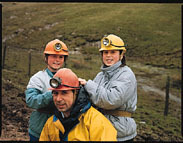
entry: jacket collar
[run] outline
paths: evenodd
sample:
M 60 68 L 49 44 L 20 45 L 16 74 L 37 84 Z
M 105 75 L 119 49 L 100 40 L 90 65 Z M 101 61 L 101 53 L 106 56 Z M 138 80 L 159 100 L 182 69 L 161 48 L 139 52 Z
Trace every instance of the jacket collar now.
M 53 78 L 54 74 L 47 68 L 46 67 L 46 71 L 51 78 Z
M 56 116 L 57 115 L 53 115 L 53 122 L 58 129 L 63 133 L 65 132 L 64 126 L 62 125 L 60 121 Z
M 104 74 L 106 77 L 110 78 L 118 71 L 116 69 L 120 67 L 121 63 L 121 61 L 119 61 L 113 65 L 109 67 L 104 67 L 104 65 L 102 65 L 101 70 Z

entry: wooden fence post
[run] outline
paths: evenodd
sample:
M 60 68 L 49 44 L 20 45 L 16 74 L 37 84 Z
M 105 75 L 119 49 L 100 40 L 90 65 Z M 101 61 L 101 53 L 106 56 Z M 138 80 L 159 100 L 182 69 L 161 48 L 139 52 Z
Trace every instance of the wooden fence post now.
M 4 69 L 6 56 L 6 49 L 7 47 L 5 42 L 5 45 L 3 53 L 3 62 L 2 69 Z
M 168 115 L 168 111 L 169 99 L 169 86 L 170 82 L 170 78 L 168 75 L 166 83 L 166 94 L 165 105 L 164 116 L 167 116 Z
M 28 66 L 28 75 L 30 78 L 31 74 L 31 50 L 32 52 L 31 48 L 28 53 L 29 53 L 29 58 L 28 63 L 29 61 Z

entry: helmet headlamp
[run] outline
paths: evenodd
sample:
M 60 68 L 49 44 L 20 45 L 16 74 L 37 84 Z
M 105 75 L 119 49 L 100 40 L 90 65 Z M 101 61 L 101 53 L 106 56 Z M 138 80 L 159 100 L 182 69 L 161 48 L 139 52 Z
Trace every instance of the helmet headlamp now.
M 103 43 L 106 47 L 110 45 L 111 42 L 110 41 L 108 38 L 104 38 L 103 41 Z
M 57 51 L 61 51 L 62 47 L 63 46 L 59 43 L 56 43 L 54 46 L 54 50 Z
M 55 77 L 51 79 L 50 80 L 50 86 L 53 88 L 57 88 L 61 85 L 62 81 L 59 77 Z

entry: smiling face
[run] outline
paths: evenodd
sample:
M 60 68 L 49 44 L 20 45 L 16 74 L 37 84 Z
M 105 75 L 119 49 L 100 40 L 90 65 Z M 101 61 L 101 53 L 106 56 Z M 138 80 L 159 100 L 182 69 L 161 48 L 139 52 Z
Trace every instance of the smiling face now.
M 64 55 L 60 55 L 52 54 L 50 55 L 48 55 L 47 64 L 48 64 L 48 68 L 51 72 L 55 72 L 61 68 L 62 68 L 62 66 L 64 62 Z
M 75 96 L 72 90 L 53 90 L 52 93 L 54 103 L 57 109 L 64 114 L 64 116 L 68 117 L 70 114 L 70 112 L 75 101 L 76 94 Z
M 104 50 L 103 53 L 102 60 L 103 58 L 103 63 L 107 66 L 111 66 L 116 63 L 120 60 L 120 51 L 118 50 Z

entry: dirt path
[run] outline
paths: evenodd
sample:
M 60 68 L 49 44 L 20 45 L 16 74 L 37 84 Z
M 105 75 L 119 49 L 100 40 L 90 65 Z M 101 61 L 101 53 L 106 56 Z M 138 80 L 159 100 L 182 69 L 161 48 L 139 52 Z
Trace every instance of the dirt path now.
M 153 92 L 162 96 L 165 98 L 166 93 L 164 93 L 166 92 L 162 90 L 157 88 L 156 87 L 152 85 L 150 86 L 146 84 L 145 85 L 145 81 L 149 80 L 142 77 L 137 76 L 137 81 L 139 86 L 146 92 Z M 169 94 L 169 98 L 174 101 L 177 102 L 180 106 L 181 104 L 181 98 L 179 98 L 174 95 L 170 93 Z
M 171 69 L 167 69 L 160 67 L 155 67 L 148 65 L 144 65 L 140 63 L 133 62 L 129 62 L 130 66 L 133 68 L 137 69 L 137 71 L 135 72 L 138 85 L 141 88 L 146 92 L 153 92 L 160 95 L 161 96 L 165 98 L 166 92 L 165 90 L 159 89 L 161 88 L 157 85 L 161 84 L 157 82 L 160 80 L 162 80 L 162 77 L 166 75 L 172 75 L 172 71 Z M 180 105 L 181 105 L 181 98 L 175 96 L 170 90 L 169 95 L 170 100 L 172 100 L 176 102 Z M 152 76 L 146 76 L 148 75 L 154 75 Z M 164 84 L 166 84 L 165 82 Z

